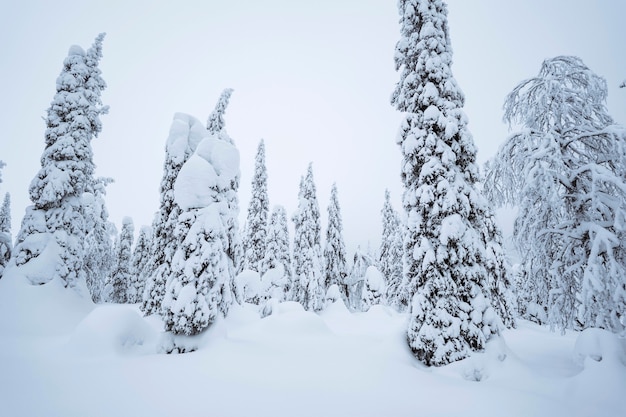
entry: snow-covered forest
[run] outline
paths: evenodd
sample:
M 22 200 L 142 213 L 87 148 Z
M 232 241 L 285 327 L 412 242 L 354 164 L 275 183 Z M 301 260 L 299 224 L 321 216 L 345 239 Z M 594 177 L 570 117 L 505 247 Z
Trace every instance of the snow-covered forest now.
M 23 214 L 14 210 L 7 191 L 0 210 L 0 415 L 49 416 L 341 415 L 620 416 L 626 415 L 626 222 L 626 130 L 607 109 L 609 84 L 577 55 L 556 55 L 542 60 L 504 96 L 501 114 L 511 133 L 499 139 L 497 152 L 482 165 L 465 108 L 466 97 L 454 74 L 455 57 L 447 3 L 442 0 L 398 0 L 397 41 L 389 53 L 397 77 L 386 104 L 397 113 L 398 127 L 379 140 L 395 143 L 399 155 L 396 179 L 377 200 L 377 228 L 365 222 L 358 228 L 379 234 L 361 245 L 347 244 L 346 220 L 358 215 L 342 210 L 356 192 L 336 181 L 321 194 L 316 177 L 333 173 L 333 165 L 311 163 L 290 174 L 300 182 L 292 191 L 295 207 L 271 198 L 269 154 L 281 151 L 259 138 L 253 160 L 242 159 L 238 138 L 229 132 L 229 106 L 247 92 L 224 84 L 203 116 L 174 112 L 161 152 L 162 169 L 151 224 L 137 224 L 129 214 L 116 225 L 107 208 L 109 186 L 129 179 L 97 176 L 96 152 L 112 108 L 105 102 L 107 34 L 99 33 L 88 47 L 71 45 L 61 64 L 47 112 L 39 166 L 27 188 L 30 202 Z M 357 153 L 336 160 L 354 170 L 378 170 L 376 164 L 359 164 Z M 0 190 L 14 160 L 0 156 Z M 21 218 L 18 230 L 11 230 L 17 216 Z M 133 169 L 143 169 L 140 156 Z M 242 198 L 243 181 L 249 194 Z

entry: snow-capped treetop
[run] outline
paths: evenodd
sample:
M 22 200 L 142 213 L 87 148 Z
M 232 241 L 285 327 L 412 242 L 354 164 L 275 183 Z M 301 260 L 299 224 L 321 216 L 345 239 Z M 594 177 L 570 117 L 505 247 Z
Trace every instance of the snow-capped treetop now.
M 226 88 L 222 93 L 216 105 L 214 111 L 210 115 L 207 121 L 207 130 L 212 133 L 216 134 L 220 132 L 224 129 L 225 123 L 224 118 L 224 114 L 229 102 L 231 96 L 233 91 L 234 90 L 230 88 Z
M 174 193 L 175 201 L 183 211 L 195 208 L 207 207 L 211 203 L 215 201 L 216 195 L 215 190 L 227 190 L 233 181 L 237 181 L 239 177 L 239 152 L 233 144 L 219 139 L 214 135 L 209 135 L 198 145 L 195 152 L 181 168 L 174 185 Z
M 437 105 L 441 100 L 452 101 L 456 107 L 461 107 L 464 102 L 464 97 L 451 72 L 452 57 L 447 20 L 447 7 L 442 0 L 429 1 L 419 0 L 399 0 L 398 5 L 400 12 L 401 37 L 397 44 L 394 58 L 397 71 L 401 71 L 400 79 L 392 95 L 391 102 L 398 110 L 406 112 L 414 112 L 428 108 L 432 104 Z
M 0 162 L 0 183 L 2 183 L 2 167 L 3 169 L 6 165 L 6 163 L 4 163 L 1 159 Z
M 168 158 L 176 165 L 184 163 L 191 154 L 195 151 L 197 146 L 204 138 L 208 136 L 208 133 L 201 122 L 193 116 L 183 113 L 175 113 L 166 143 L 166 153 Z
M 100 34 L 96 39 L 95 43 L 86 53 L 78 46 L 70 48 L 69 54 L 64 61 L 63 68 L 57 79 L 56 86 L 57 91 L 47 112 L 45 139 L 46 148 L 43 153 L 41 160 L 42 167 L 31 183 L 30 190 L 30 197 L 36 208 L 45 208 L 58 207 L 64 198 L 70 196 L 80 197 L 92 181 L 94 167 L 90 142 L 101 130 L 100 115 L 106 113 L 108 108 L 102 105 L 100 97 L 102 91 L 106 86 L 100 75 L 98 67 L 104 34 Z
M 583 121 L 594 128 L 601 128 L 614 122 L 606 110 L 607 86 L 606 80 L 596 74 L 587 67 L 580 58 L 573 56 L 558 56 L 544 61 L 539 72 L 538 76 L 525 80 L 518 84 L 506 98 L 504 106 L 504 120 L 510 124 L 518 123 L 532 130 L 546 131 L 555 130 L 560 132 L 578 125 Z

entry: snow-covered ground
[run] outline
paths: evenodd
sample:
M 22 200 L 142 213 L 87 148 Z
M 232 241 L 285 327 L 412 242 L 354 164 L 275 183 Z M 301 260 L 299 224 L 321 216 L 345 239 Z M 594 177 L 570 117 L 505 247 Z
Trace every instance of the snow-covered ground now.
M 200 337 L 187 341 L 199 349 L 192 353 L 167 355 L 156 353 L 167 341 L 161 331 L 161 323 L 155 317 L 143 318 L 136 305 L 94 305 L 56 281 L 40 286 L 32 286 L 22 277 L 9 274 L 0 280 L 0 416 L 177 416 L 500 416 L 626 416 L 626 345 L 623 339 L 597 329 L 561 335 L 527 322 L 490 343 L 486 352 L 442 368 L 426 368 L 413 358 L 404 341 L 406 316 L 377 305 L 365 313 L 350 314 L 342 304 L 333 304 L 319 315 L 304 311 L 299 303 L 280 303 L 270 316 L 261 319 L 253 305 L 232 307 L 229 317 L 216 323 Z

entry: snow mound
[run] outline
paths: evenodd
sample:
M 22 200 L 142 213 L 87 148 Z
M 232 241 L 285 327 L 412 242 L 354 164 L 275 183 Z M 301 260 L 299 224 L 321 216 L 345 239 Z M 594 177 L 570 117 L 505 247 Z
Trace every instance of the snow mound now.
M 0 332 L 4 337 L 13 336 L 19 337 L 23 341 L 29 340 L 34 337 L 43 337 L 65 335 L 70 334 L 81 320 L 93 309 L 94 305 L 88 295 L 89 293 L 85 285 L 79 285 L 74 288 L 65 288 L 61 279 L 53 279 L 42 285 L 32 285 L 29 279 L 23 274 L 24 270 L 20 268 L 7 268 L 0 282 L 0 306 L 4 312 L 0 317 Z M 29 268 L 34 263 L 28 262 Z
M 597 362 L 604 362 L 611 366 L 619 365 L 626 366 L 626 340 L 608 331 L 597 328 L 591 328 L 583 330 L 576 340 L 574 348 L 574 360 L 583 367 L 586 363 L 588 358 Z
M 157 338 L 157 333 L 138 312 L 135 308 L 125 305 L 103 305 L 96 308 L 79 323 L 71 337 L 69 343 L 70 352 L 77 354 L 93 355 L 124 354 L 148 354 L 156 352 L 155 345 Z

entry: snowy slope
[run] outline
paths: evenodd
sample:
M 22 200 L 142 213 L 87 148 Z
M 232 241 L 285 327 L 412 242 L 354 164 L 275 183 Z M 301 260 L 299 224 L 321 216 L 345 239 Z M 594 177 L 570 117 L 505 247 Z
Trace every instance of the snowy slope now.
M 442 368 L 425 368 L 412 357 L 405 344 L 406 316 L 376 305 L 366 313 L 351 313 L 339 302 L 319 314 L 304 311 L 298 303 L 280 303 L 271 316 L 261 319 L 254 305 L 233 307 L 229 316 L 192 341 L 200 348 L 196 352 L 179 355 L 156 354 L 162 341 L 161 324 L 155 317 L 143 318 L 135 305 L 95 305 L 55 281 L 43 286 L 30 286 L 23 277 L 9 274 L 0 280 L 0 415 L 5 416 L 339 416 L 529 416 L 626 416 L 626 357 L 624 340 L 597 329 L 562 336 L 524 321 L 517 330 L 506 331 L 501 339 L 490 343 L 486 352 Z

